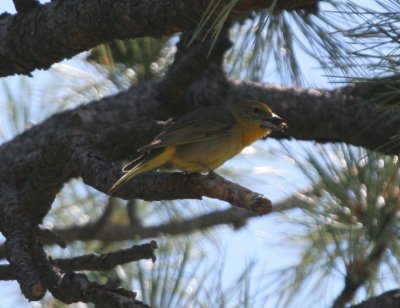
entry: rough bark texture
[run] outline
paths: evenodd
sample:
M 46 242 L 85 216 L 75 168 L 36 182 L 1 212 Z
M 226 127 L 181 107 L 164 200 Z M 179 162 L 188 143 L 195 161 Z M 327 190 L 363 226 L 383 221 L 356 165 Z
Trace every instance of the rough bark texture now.
M 396 308 L 400 307 L 400 292 L 399 288 L 394 290 L 388 291 L 378 296 L 374 297 L 371 298 L 359 304 L 350 306 L 350 308 L 384 308 L 382 307 L 389 308 Z
M 196 27 L 203 14 L 212 2 L 208 0 L 114 0 L 56 0 L 44 5 L 29 5 L 23 6 L 24 1 L 16 1 L 17 9 L 22 12 L 15 15 L 3 14 L 0 18 L 0 70 L 0 76 L 4 76 L 16 74 L 29 74 L 35 69 L 46 69 L 55 63 L 106 42 L 111 40 L 147 36 L 157 37 L 166 36 Z M 274 1 L 242 0 L 231 13 L 231 17 L 256 9 L 268 8 Z M 317 4 L 316 0 L 286 0 L 280 1 L 279 8 L 295 9 Z M 216 10 L 214 15 L 218 16 L 220 10 Z M 221 9 L 227 1 L 221 2 Z
M 132 247 L 127 249 L 123 249 L 106 254 L 99 255 L 95 254 L 85 255 L 69 259 L 57 259 L 51 260 L 51 264 L 63 272 L 82 271 L 105 271 L 113 269 L 115 266 L 135 261 L 146 259 L 150 259 L 154 262 L 156 258 L 153 251 L 158 248 L 156 241 L 151 241 L 150 243 Z M 0 277 L 4 280 L 13 280 L 17 279 L 12 269 L 9 265 L 0 265 Z

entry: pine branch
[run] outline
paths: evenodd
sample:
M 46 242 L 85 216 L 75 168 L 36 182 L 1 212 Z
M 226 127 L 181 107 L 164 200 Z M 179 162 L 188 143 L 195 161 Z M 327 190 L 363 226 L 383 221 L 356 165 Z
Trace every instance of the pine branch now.
M 396 226 L 399 209 L 398 186 L 397 176 L 400 165 L 397 161 L 396 167 L 393 171 L 391 176 L 387 178 L 387 182 L 384 189 L 381 194 L 385 200 L 394 200 L 397 205 L 390 207 L 388 205 L 386 210 L 380 219 L 380 227 L 375 235 L 376 239 L 369 253 L 364 257 L 353 258 L 346 266 L 346 274 L 344 287 L 341 292 L 335 300 L 333 307 L 338 308 L 344 307 L 354 296 L 359 288 L 366 283 L 368 279 L 374 275 L 385 254 L 389 247 L 394 226 Z
M 25 6 L 22 12 L 15 15 L 1 15 L 0 32 L 0 55 L 0 76 L 23 74 L 29 75 L 34 69 L 47 69 L 53 64 L 67 58 L 111 40 L 149 36 L 155 37 L 168 36 L 178 32 L 194 28 L 198 23 L 212 0 L 205 1 L 195 0 L 155 0 L 134 2 L 127 0 L 121 0 L 117 2 L 112 0 L 71 0 L 67 1 L 57 0 L 38 6 L 28 5 L 29 10 L 25 12 Z M 273 1 L 242 0 L 232 17 L 250 10 L 268 8 Z M 304 3 L 309 1 L 288 0 L 281 3 L 282 8 L 294 9 L 298 7 L 303 8 Z M 230 0 L 225 0 L 226 4 Z

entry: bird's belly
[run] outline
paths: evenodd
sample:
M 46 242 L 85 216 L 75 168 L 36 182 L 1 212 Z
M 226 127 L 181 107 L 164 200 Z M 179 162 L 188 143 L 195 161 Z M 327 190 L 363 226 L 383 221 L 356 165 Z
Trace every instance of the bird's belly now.
M 227 137 L 223 138 L 217 138 L 196 143 L 178 146 L 176 152 L 170 161 L 176 168 L 189 172 L 198 172 L 207 171 L 215 169 L 237 154 L 242 150 L 239 140 Z

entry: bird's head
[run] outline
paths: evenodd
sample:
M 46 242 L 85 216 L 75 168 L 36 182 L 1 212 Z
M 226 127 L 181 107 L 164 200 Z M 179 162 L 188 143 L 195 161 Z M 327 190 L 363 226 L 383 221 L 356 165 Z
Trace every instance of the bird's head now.
M 260 102 L 254 101 L 246 101 L 233 105 L 232 106 L 232 112 L 237 120 L 246 125 L 263 129 L 268 133 L 274 131 L 283 131 L 287 126 L 283 119 L 278 116 L 272 112 L 270 108 L 265 104 Z

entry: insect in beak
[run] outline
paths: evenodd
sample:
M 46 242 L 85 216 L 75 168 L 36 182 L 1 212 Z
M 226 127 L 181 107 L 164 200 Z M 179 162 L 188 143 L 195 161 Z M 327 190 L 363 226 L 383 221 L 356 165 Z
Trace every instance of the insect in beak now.
M 287 125 L 282 118 L 281 118 L 275 114 L 271 115 L 273 116 L 264 119 L 261 125 L 262 128 L 271 130 L 272 131 L 284 131 L 287 127 Z

